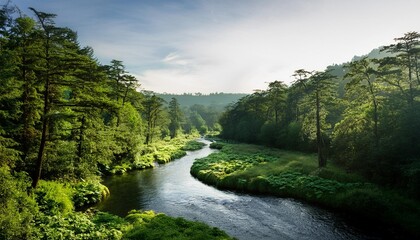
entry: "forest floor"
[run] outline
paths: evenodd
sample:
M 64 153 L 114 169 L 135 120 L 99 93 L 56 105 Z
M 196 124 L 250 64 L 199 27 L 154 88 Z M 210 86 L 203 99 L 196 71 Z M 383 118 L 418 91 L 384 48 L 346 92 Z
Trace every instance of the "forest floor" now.
M 290 197 L 328 208 L 341 213 L 362 219 L 367 223 L 371 222 L 382 224 L 399 232 L 406 233 L 410 236 L 420 237 L 420 203 L 394 190 L 373 184 L 367 181 L 360 175 L 353 173 L 348 173 L 343 169 L 330 163 L 324 168 L 318 168 L 317 156 L 313 154 L 279 150 L 262 146 L 245 144 L 212 143 L 211 147 L 221 149 L 219 153 L 214 153 L 205 158 L 196 160 L 191 168 L 191 174 L 206 183 L 221 189 L 226 189 L 259 194 L 266 194 L 284 197 Z

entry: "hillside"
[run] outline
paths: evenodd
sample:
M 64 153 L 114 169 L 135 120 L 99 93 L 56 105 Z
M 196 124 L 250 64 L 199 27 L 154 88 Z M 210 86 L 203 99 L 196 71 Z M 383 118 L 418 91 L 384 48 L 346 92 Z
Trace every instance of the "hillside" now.
M 215 108 L 220 109 L 224 109 L 228 105 L 237 101 L 248 94 L 234 93 L 212 93 L 207 95 L 203 94 L 187 94 L 187 93 L 176 95 L 178 94 L 165 94 L 167 93 L 160 94 L 156 94 L 167 102 L 169 102 L 173 97 L 177 99 L 179 103 L 182 107 L 190 107 L 196 104 L 200 105 L 217 107 Z

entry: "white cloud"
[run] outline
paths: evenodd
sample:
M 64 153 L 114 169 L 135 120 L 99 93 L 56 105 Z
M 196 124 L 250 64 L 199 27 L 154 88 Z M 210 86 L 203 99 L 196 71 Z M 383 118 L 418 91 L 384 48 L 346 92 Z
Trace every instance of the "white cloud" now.
M 65 4 L 65 8 L 59 8 L 58 17 L 79 33 L 83 45 L 89 45 L 93 47 L 98 58 L 106 64 L 110 59 L 119 59 L 125 63 L 128 71 L 137 76 L 141 81 L 143 87 L 158 92 L 250 92 L 254 89 L 266 88 L 266 82 L 277 80 L 288 82 L 294 80 L 291 76 L 296 69 L 323 70 L 330 64 L 346 62 L 356 55 L 366 54 L 374 48 L 392 43 L 394 38 L 400 36 L 409 31 L 418 31 L 420 0 L 354 0 L 350 1 L 338 0 L 282 0 L 241 1 L 227 0 L 194 0 L 182 2 L 165 1 L 161 4 L 152 2 L 132 1 L 126 4 L 117 3 L 111 0 L 91 2 L 79 0 L 69 1 L 58 0 L 45 3 L 51 13 L 55 7 Z

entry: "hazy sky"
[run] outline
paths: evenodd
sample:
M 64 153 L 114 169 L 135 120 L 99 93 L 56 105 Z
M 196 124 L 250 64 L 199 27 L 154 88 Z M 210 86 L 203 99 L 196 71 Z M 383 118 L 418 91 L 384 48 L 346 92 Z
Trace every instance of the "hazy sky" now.
M 255 89 L 265 89 L 268 82 L 279 80 L 289 83 L 293 80 L 292 74 L 296 70 L 302 68 L 309 70 L 324 70 L 330 64 L 347 62 L 355 55 L 363 55 L 380 46 L 393 43 L 393 39 L 411 31 L 420 31 L 420 0 L 414 0 L 177 0 L 16 0 L 11 1 L 29 15 L 33 16 L 27 7 L 33 7 L 40 11 L 58 14 L 56 21 L 58 26 L 69 27 L 78 32 L 81 45 L 94 47 L 95 54 L 102 64 L 108 64 L 111 59 L 122 60 L 130 73 L 138 78 L 143 88 L 157 92 L 179 93 L 188 92 L 239 92 L 248 93 Z

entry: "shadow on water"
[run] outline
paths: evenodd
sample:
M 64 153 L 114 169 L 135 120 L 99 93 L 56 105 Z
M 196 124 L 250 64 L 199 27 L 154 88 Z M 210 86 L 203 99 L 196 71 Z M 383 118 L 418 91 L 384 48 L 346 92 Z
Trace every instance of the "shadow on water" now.
M 226 191 L 221 191 L 202 183 L 190 175 L 190 167 L 195 159 L 204 157 L 216 151 L 211 149 L 207 145 L 204 149 L 192 152 L 188 152 L 186 156 L 180 159 L 153 169 L 134 172 L 123 175 L 104 178 L 104 184 L 111 190 L 111 196 L 96 207 L 100 210 L 105 211 L 121 216 L 125 216 L 129 210 L 134 209 L 152 210 L 165 213 L 172 216 L 205 222 L 210 225 L 215 226 L 240 239 L 381 239 L 386 237 L 380 231 L 368 232 L 352 225 L 336 214 L 295 200 L 265 196 L 254 196 Z M 210 141 L 201 140 L 208 145 Z

